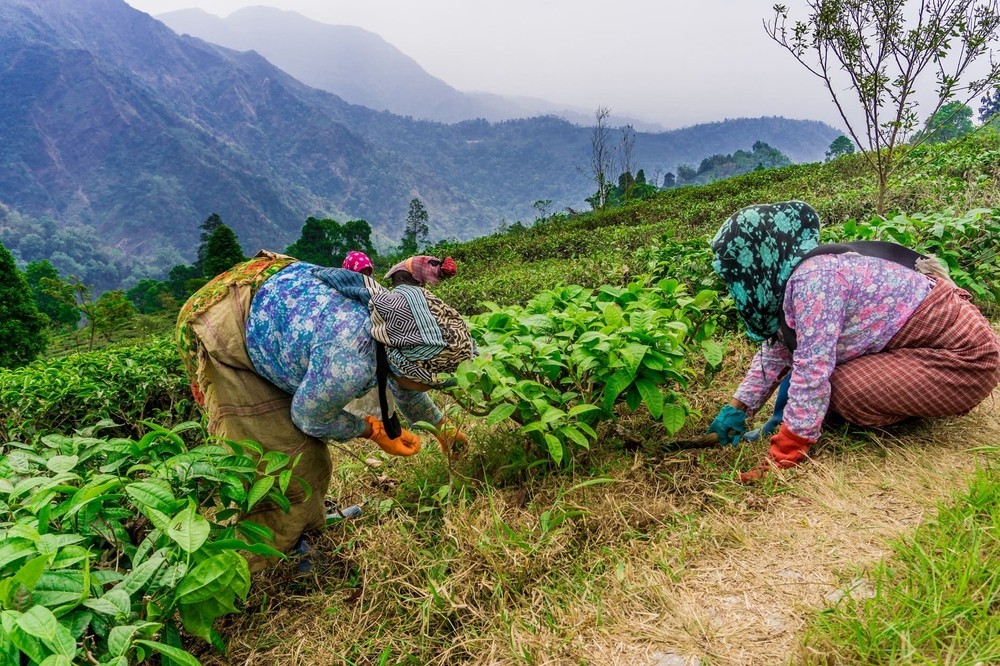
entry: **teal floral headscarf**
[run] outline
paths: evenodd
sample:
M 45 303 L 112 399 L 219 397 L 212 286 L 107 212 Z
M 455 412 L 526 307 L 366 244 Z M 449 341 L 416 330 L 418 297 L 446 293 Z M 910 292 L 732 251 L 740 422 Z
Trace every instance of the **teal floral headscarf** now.
M 783 302 L 784 289 L 792 272 L 806 254 L 818 245 L 820 222 L 817 212 L 807 204 L 799 201 L 749 206 L 734 213 L 721 227 L 711 242 L 714 255 L 713 268 L 724 281 L 746 326 L 749 338 L 761 342 L 776 335 L 778 330 L 778 315 Z

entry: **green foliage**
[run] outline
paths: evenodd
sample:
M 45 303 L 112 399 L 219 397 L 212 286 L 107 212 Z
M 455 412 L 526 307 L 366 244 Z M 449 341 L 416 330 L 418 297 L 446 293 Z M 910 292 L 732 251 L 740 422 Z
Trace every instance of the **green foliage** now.
M 44 350 L 47 344 L 47 318 L 39 312 L 25 276 L 16 267 L 12 255 L 4 246 L 0 245 L 0 368 L 18 367 L 31 362 Z
M 827 161 L 835 159 L 841 156 L 854 154 L 855 150 L 854 143 L 848 137 L 841 135 L 833 141 L 825 155 Z
M 839 227 L 824 229 L 822 233 L 823 242 L 834 242 L 856 240 L 885 240 L 895 242 L 923 253 L 935 255 L 947 265 L 952 280 L 959 286 L 972 293 L 978 305 L 989 314 L 1000 312 L 1000 214 L 999 209 L 975 209 L 962 214 L 954 212 L 900 214 L 887 219 L 875 217 L 865 222 L 848 221 Z
M 209 279 L 228 270 L 238 263 L 246 260 L 235 233 L 232 229 L 223 224 L 219 224 L 211 233 L 204 246 L 203 276 Z
M 245 600 L 251 582 L 247 563 L 240 550 L 273 557 L 279 554 L 263 542 L 270 536 L 266 529 L 249 522 L 234 523 L 234 518 L 251 510 L 259 500 L 287 508 L 286 490 L 295 462 L 282 454 L 264 454 L 258 443 L 205 440 L 198 423 L 187 422 L 170 429 L 150 424 L 140 439 L 99 438 L 104 422 L 71 435 L 46 435 L 33 444 L 7 442 L 0 458 L 0 645 L 4 664 L 19 664 L 26 658 L 33 664 L 138 664 L 158 652 L 164 664 L 196 665 L 200 662 L 180 647 L 180 628 L 224 650 L 222 639 L 213 626 L 217 618 L 238 611 L 237 600 Z
M 601 421 L 615 417 L 615 405 L 623 401 L 631 411 L 644 404 L 650 416 L 672 434 L 682 427 L 690 410 L 684 391 L 696 374 L 691 358 L 703 356 L 713 370 L 722 364 L 723 348 L 711 339 L 717 325 L 715 291 L 704 290 L 692 297 L 677 280 L 667 279 L 651 284 L 639 279 L 625 287 L 605 286 L 594 292 L 575 285 L 540 293 L 523 308 L 491 306 L 489 311 L 471 318 L 470 327 L 480 346 L 481 355 L 462 364 L 456 372 L 455 398 L 468 409 L 486 416 L 488 425 L 511 419 L 519 425 L 518 431 L 533 442 L 557 464 L 571 464 L 576 450 L 589 449 L 598 437 L 595 428 Z
M 197 257 L 194 266 L 197 270 L 197 275 L 202 276 L 206 276 L 206 271 L 205 264 L 207 256 L 207 244 L 212 235 L 224 223 L 218 214 L 213 212 L 209 217 L 205 219 L 199 227 L 200 232 L 199 237 L 199 243 L 197 251 Z M 212 273 L 208 276 L 213 276 L 217 273 Z
M 1000 85 L 997 85 L 992 92 L 984 96 L 980 100 L 982 104 L 979 110 L 979 121 L 985 124 L 996 120 L 995 116 L 1000 112 Z
M 421 247 L 427 245 L 429 231 L 427 223 L 429 218 L 428 213 L 423 203 L 415 197 L 410 202 L 400 247 L 400 254 L 407 256 L 415 254 L 419 251 Z
M 45 289 L 43 279 L 55 283 L 62 279 L 55 267 L 48 260 L 39 260 L 28 263 L 25 269 L 25 276 L 37 306 L 40 313 L 48 317 L 53 328 L 59 330 L 74 329 L 77 325 L 81 315 L 79 309 L 73 304 L 64 302 Z
M 914 534 L 894 542 L 891 556 L 873 567 L 861 589 L 871 594 L 847 595 L 834 606 L 815 616 L 805 642 L 816 663 L 863 664 L 986 664 L 1000 662 L 1000 617 L 996 605 L 1000 595 L 1000 572 L 995 563 L 1000 560 L 1000 480 L 995 469 L 987 468 L 978 471 L 968 491 L 949 505 L 940 507 Z
M 852 0 L 841 2 L 806 0 L 807 17 L 789 23 L 789 6 L 776 3 L 773 20 L 764 22 L 767 34 L 824 83 L 850 134 L 876 174 L 878 190 L 876 211 L 885 214 L 890 181 L 914 147 L 927 138 L 927 133 L 908 143 L 918 127 L 916 92 L 927 78 L 935 78 L 936 96 L 931 111 L 932 122 L 945 122 L 936 113 L 952 102 L 959 91 L 973 97 L 1000 84 L 1000 69 L 991 62 L 981 78 L 975 78 L 976 63 L 984 56 L 992 60 L 991 46 L 1000 27 L 1000 9 L 995 2 L 976 0 L 918 4 L 910 9 L 906 0 Z
M 125 344 L 96 351 L 71 355 L 47 361 L 38 360 L 26 367 L 0 372 L 0 442 L 13 439 L 32 440 L 46 433 L 69 433 L 81 423 L 110 419 L 118 425 L 107 431 L 117 436 L 136 436 L 142 428 L 143 419 L 154 419 L 162 423 L 173 424 L 194 417 L 196 410 L 172 337 L 164 336 L 140 343 Z
M 139 312 L 143 314 L 149 314 L 175 308 L 178 301 L 172 292 L 171 283 L 150 279 L 142 279 L 126 292 L 126 296 Z
M 441 283 L 434 292 L 465 313 L 482 312 L 484 303 L 523 304 L 540 291 L 562 284 L 579 284 L 593 289 L 605 283 L 624 284 L 631 276 L 645 272 L 649 257 L 643 253 L 656 245 L 667 247 L 670 242 L 704 244 L 731 213 L 751 203 L 803 198 L 817 209 L 825 227 L 833 228 L 851 219 L 870 220 L 877 207 L 877 185 L 871 178 L 863 155 L 848 155 L 829 162 L 792 166 L 753 172 L 701 186 L 663 190 L 648 199 L 620 208 L 548 219 L 530 226 L 513 225 L 503 232 L 459 244 L 445 242 L 427 250 L 435 255 L 453 257 L 461 267 L 457 276 Z M 998 206 L 996 174 L 1000 172 L 1000 133 L 979 132 L 954 143 L 922 146 L 914 150 L 904 163 L 886 203 L 891 210 L 932 211 L 948 208 L 963 209 Z M 682 249 L 677 260 L 687 262 L 687 251 Z M 710 272 L 706 262 L 704 276 Z
M 942 143 L 960 138 L 972 132 L 974 128 L 972 122 L 973 110 L 962 102 L 954 101 L 943 105 L 927 122 L 924 130 L 918 134 L 918 139 L 924 137 L 928 143 Z
M 309 216 L 303 225 L 300 238 L 285 249 L 285 253 L 303 261 L 323 266 L 339 267 L 347 253 L 353 250 L 364 252 L 371 258 L 375 257 L 376 253 L 371 241 L 371 228 L 365 220 L 352 220 L 342 225 L 331 219 L 317 219 Z
M 685 165 L 678 166 L 677 185 L 700 185 L 761 169 L 767 169 L 786 166 L 792 164 L 788 157 L 762 141 L 758 141 L 753 144 L 751 151 L 739 150 L 732 154 L 711 156 L 704 159 L 697 170 Z

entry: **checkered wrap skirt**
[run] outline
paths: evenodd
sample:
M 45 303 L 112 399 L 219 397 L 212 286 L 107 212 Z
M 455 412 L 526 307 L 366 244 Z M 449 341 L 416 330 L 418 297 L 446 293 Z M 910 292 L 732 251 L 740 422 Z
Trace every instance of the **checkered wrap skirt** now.
M 966 414 L 986 398 L 1000 382 L 1000 341 L 987 320 L 970 301 L 968 293 L 947 280 L 938 280 L 927 297 L 881 352 L 860 357 L 838 366 L 830 378 L 832 388 L 830 409 L 852 423 L 867 426 L 884 426 L 912 417 L 934 417 Z

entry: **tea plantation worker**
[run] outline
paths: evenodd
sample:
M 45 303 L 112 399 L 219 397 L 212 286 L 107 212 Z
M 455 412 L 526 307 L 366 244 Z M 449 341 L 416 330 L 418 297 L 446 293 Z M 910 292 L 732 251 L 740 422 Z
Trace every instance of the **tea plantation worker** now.
M 746 421 L 760 409 L 788 373 L 789 387 L 780 427 L 769 439 L 769 452 L 759 467 L 740 475 L 743 482 L 760 479 L 771 470 L 791 467 L 805 460 L 829 410 L 861 426 L 886 426 L 911 417 L 934 417 L 966 414 L 988 396 L 1000 381 L 1000 342 L 986 319 L 970 301 L 969 294 L 941 275 L 938 262 L 898 245 L 875 241 L 818 246 L 820 220 L 815 210 L 803 202 L 791 201 L 740 209 L 723 224 L 712 241 L 713 267 L 724 281 L 751 339 L 763 343 L 730 403 L 724 406 L 709 428 L 723 443 L 736 444 L 746 430 Z
M 452 277 L 457 274 L 457 265 L 451 257 L 447 257 L 443 260 L 433 256 L 425 255 L 416 255 L 396 264 L 386 273 L 385 277 L 394 287 L 403 284 L 409 284 L 423 287 L 436 286 L 441 279 Z
M 346 255 L 341 267 L 370 277 L 373 275 L 374 268 L 371 260 L 365 253 L 358 251 L 351 251 Z
M 360 418 L 345 411 L 343 406 L 377 386 L 389 388 L 407 419 L 439 424 L 443 415 L 424 392 L 441 384 L 439 374 L 453 372 L 461 361 L 471 358 L 475 349 L 466 323 L 456 311 L 422 288 L 406 285 L 390 291 L 363 274 L 337 268 L 325 268 L 266 251 L 214 278 L 188 300 L 179 314 L 176 336 L 194 394 L 209 416 L 208 432 L 230 440 L 256 440 L 264 449 L 301 457 L 295 471 L 309 486 L 293 481 L 286 492 L 293 506 L 288 513 L 273 505 L 257 505 L 247 518 L 272 530 L 274 548 L 286 552 L 305 531 L 325 524 L 324 500 L 333 468 L 325 439 L 343 441 L 358 437 L 368 438 L 392 455 L 412 455 L 420 451 L 420 439 L 392 419 Z M 250 566 L 258 571 L 266 562 L 256 557 Z
M 457 265 L 451 257 L 447 257 L 443 260 L 430 255 L 414 255 L 396 264 L 387 272 L 385 278 L 395 287 L 402 285 L 412 285 L 426 288 L 435 286 L 443 279 L 455 276 L 457 272 Z M 468 448 L 468 437 L 445 417 L 435 433 L 443 453 L 450 458 L 460 457 Z

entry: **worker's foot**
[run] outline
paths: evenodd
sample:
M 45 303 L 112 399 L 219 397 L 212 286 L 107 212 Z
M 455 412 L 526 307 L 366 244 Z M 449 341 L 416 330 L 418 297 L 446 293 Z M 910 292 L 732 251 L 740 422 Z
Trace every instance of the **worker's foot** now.
M 297 569 L 301 573 L 309 573 L 314 567 L 314 549 L 304 536 L 301 536 L 291 551 L 300 557 Z
M 353 505 L 342 509 L 335 507 L 331 511 L 326 514 L 326 524 L 329 525 L 336 522 L 347 519 L 354 519 L 360 517 L 362 514 L 362 509 L 360 505 Z

